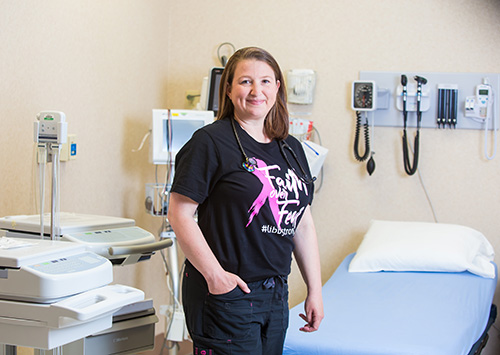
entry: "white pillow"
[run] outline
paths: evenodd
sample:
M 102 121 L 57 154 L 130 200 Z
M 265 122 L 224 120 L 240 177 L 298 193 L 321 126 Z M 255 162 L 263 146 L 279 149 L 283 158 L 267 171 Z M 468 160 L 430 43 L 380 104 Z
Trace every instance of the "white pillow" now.
M 483 234 L 471 228 L 457 225 L 447 224 L 416 222 L 394 222 L 373 220 L 349 267 L 350 272 L 402 271 L 462 272 L 466 270 L 472 273 L 488 278 L 495 278 L 495 266 L 491 262 L 494 258 L 494 250 Z

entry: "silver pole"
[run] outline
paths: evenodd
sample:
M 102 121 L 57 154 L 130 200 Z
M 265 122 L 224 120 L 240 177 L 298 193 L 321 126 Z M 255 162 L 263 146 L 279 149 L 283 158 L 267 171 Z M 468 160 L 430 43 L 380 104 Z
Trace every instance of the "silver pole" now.
M 58 198 L 59 194 L 58 187 L 58 173 L 59 151 L 59 144 L 51 144 L 50 152 L 52 155 L 52 169 L 51 204 L 51 225 L 50 240 L 56 240 L 56 227 L 58 227 L 56 221 Z

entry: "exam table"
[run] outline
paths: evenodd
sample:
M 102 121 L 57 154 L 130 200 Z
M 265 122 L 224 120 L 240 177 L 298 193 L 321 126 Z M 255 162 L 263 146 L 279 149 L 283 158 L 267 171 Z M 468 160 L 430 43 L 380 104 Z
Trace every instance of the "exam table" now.
M 283 354 L 334 355 L 397 355 L 411 354 L 418 355 L 456 355 L 479 354 L 488 339 L 487 332 L 496 317 L 496 306 L 492 304 L 497 281 L 496 265 L 492 262 L 494 253 L 490 244 L 479 232 L 460 226 L 426 223 L 373 221 L 357 252 L 347 256 L 323 287 L 325 317 L 318 331 L 313 333 L 304 333 L 297 330 L 304 325 L 298 314 L 303 312 L 303 303 L 291 309 L 289 326 Z

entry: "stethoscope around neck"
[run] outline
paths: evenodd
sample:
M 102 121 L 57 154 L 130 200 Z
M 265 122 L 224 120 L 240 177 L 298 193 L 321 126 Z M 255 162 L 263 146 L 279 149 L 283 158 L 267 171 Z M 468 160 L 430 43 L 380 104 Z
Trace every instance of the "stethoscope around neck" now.
M 297 155 L 293 150 L 288 143 L 283 140 L 279 140 L 278 143 L 281 152 L 289 167 L 293 170 L 295 174 L 300 180 L 306 184 L 310 184 L 314 182 L 317 178 L 309 176 L 300 162 Z M 242 166 L 246 171 L 251 172 L 255 171 L 257 167 L 257 161 L 253 157 L 248 157 L 243 147 L 236 129 L 235 122 L 235 118 L 230 118 L 234 134 L 240 150 L 244 157 L 244 161 L 242 162 Z M 287 149 L 290 152 L 295 160 L 302 174 L 298 174 L 296 170 L 291 163 L 286 152 Z

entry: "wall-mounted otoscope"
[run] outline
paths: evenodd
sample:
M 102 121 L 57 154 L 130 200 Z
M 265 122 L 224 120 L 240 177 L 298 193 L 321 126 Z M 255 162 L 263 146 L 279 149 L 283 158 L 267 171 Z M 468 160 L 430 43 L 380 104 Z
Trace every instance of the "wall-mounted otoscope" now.
M 407 86 L 408 82 L 407 76 L 403 74 L 401 76 L 403 111 L 402 109 L 404 122 L 402 142 L 403 146 L 403 155 L 405 172 L 409 175 L 413 175 L 417 171 L 419 156 L 419 143 L 422 114 L 422 86 L 428 83 L 426 78 L 416 75 L 415 74 L 414 79 L 417 83 L 416 100 L 417 128 L 414 139 L 413 161 L 411 164 L 408 144 L 407 129 L 408 111 L 407 106 L 408 94 L 408 90 Z

